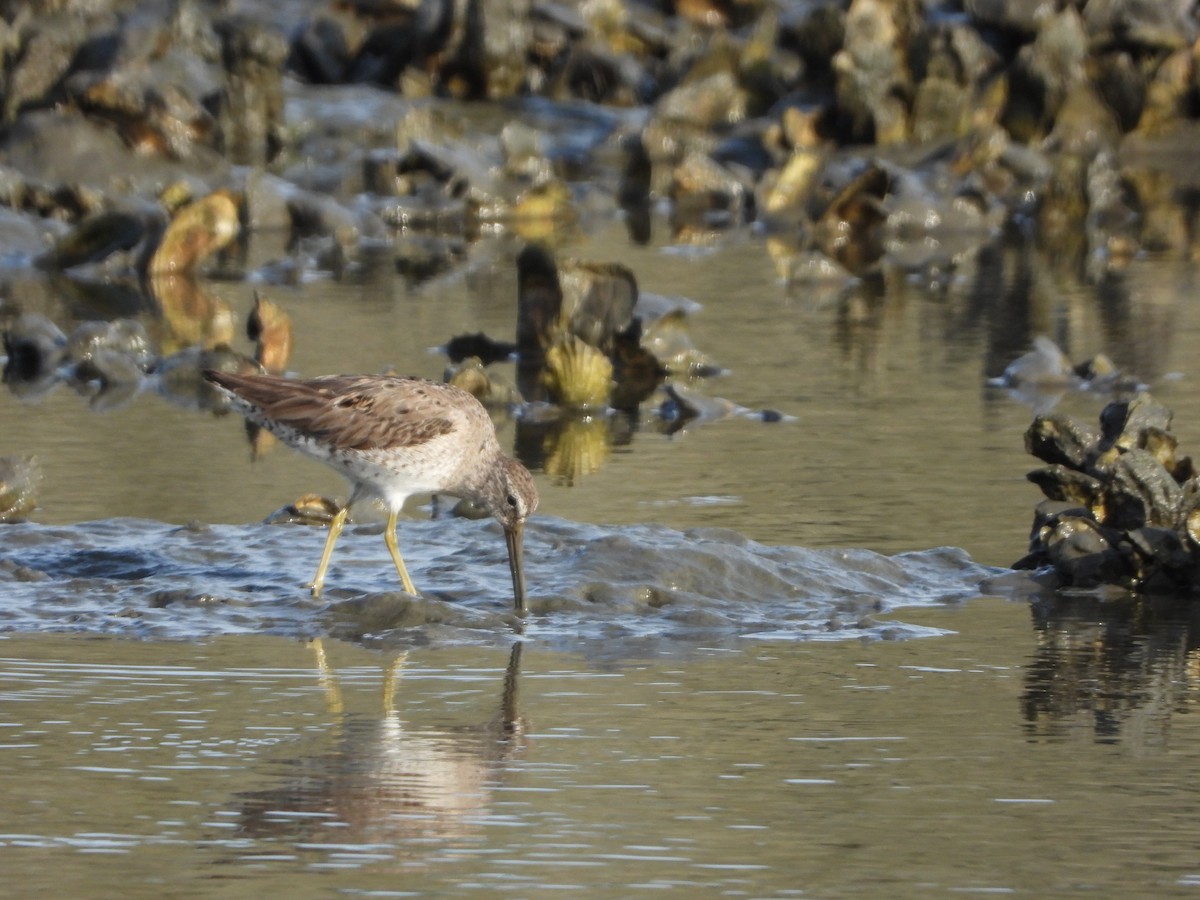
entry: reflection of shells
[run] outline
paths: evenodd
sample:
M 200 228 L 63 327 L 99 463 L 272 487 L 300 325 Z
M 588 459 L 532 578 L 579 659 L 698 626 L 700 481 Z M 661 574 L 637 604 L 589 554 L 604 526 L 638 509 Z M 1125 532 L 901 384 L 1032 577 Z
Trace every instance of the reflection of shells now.
M 601 468 L 610 454 L 611 447 L 609 430 L 606 421 L 600 418 L 589 417 L 570 419 L 548 433 L 544 469 L 548 475 L 568 485 L 573 484 L 578 478 L 592 474 Z
M 612 363 L 602 352 L 577 337 L 572 336 L 559 341 L 546 352 L 545 380 L 547 389 L 554 402 L 570 408 L 588 409 L 607 405 L 612 380 Z
M 698 417 L 709 421 L 722 419 L 743 411 L 741 407 L 724 398 L 706 396 L 698 391 L 692 390 L 679 383 L 670 383 L 664 387 L 669 398 L 677 405 L 680 415 L 689 419 Z
M 292 351 L 293 337 L 292 323 L 287 313 L 278 305 L 264 298 L 256 290 L 255 303 L 247 323 L 247 336 L 256 343 L 255 358 L 267 373 L 280 374 L 285 371 Z
M 1070 361 L 1054 341 L 1044 336 L 1040 335 L 1034 338 L 1032 350 L 1010 363 L 1002 375 L 1003 382 L 1008 385 L 1022 385 L 1067 386 L 1077 384 L 1078 378 L 1074 372 Z
M 219 191 L 182 208 L 169 225 L 150 263 L 150 271 L 154 273 L 180 273 L 192 271 L 208 256 L 228 245 L 239 233 L 239 217 L 237 205 L 227 192 Z
M 148 370 L 155 360 L 155 354 L 145 327 L 138 320 L 121 319 L 110 322 L 98 321 L 84 322 L 74 329 L 67 341 L 65 352 L 68 359 L 77 364 L 84 363 L 99 351 L 107 351 L 124 356 L 143 371 Z
M 202 370 L 210 369 L 248 374 L 261 373 L 261 367 L 254 361 L 223 345 L 212 349 L 192 346 L 163 359 L 157 369 L 157 387 L 160 394 L 173 404 L 186 408 L 210 409 L 223 412 L 229 409 L 229 400 L 202 377 Z
M 779 278 L 791 285 L 801 285 L 809 289 L 807 296 L 820 297 L 819 289 L 825 293 L 836 291 L 854 280 L 854 276 L 839 263 L 820 250 L 801 245 L 794 239 L 773 235 L 766 239 L 766 249 Z M 820 305 L 815 299 L 808 302 L 812 306 Z
M 23 520 L 36 506 L 36 491 L 42 477 L 41 470 L 34 457 L 0 457 L 0 522 L 13 522 Z
M 277 446 L 278 440 L 271 432 L 246 420 L 246 430 L 251 449 L 251 458 L 256 461 L 262 458 Z
M 3 346 L 7 360 L 4 371 L 5 382 L 17 382 L 30 381 L 51 375 L 62 359 L 67 338 L 59 328 L 45 316 L 35 313 L 23 313 L 16 318 L 3 336 Z
M 199 281 L 190 277 L 157 273 L 150 278 L 150 290 L 161 309 L 163 330 L 160 342 L 167 353 L 189 346 L 200 345 L 210 348 L 229 343 L 233 339 L 234 329 L 232 311 L 225 301 L 209 293 Z
M 98 411 L 117 408 L 128 402 L 136 393 L 141 385 L 143 370 L 132 358 L 102 345 L 93 349 L 77 363 L 71 375 L 71 383 L 81 395 L 90 397 L 91 409 Z

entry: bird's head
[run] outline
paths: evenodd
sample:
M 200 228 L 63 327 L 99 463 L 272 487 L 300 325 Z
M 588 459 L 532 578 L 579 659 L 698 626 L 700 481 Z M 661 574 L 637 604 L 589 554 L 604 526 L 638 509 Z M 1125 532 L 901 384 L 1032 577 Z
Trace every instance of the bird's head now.
M 523 533 L 526 520 L 538 507 L 538 493 L 531 474 L 521 463 L 505 456 L 487 498 L 487 510 L 497 519 L 504 528 L 514 589 L 514 599 L 517 612 L 523 614 L 525 610 L 525 589 L 523 563 Z

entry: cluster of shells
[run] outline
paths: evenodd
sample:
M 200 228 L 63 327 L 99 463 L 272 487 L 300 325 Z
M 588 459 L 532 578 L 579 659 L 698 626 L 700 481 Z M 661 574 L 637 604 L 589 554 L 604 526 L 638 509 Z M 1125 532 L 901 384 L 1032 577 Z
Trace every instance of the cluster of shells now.
M 218 4 L 193 0 L 51 0 L 0 9 L 0 317 L 10 334 L 31 330 L 21 316 L 77 305 L 104 319 L 145 319 L 156 357 L 215 352 L 232 340 L 232 316 L 204 277 L 272 284 L 361 275 L 374 267 L 424 282 L 471 264 L 474 244 L 499 237 L 519 270 L 519 393 L 569 410 L 634 409 L 665 376 L 704 369 L 681 332 L 681 309 L 649 311 L 631 273 L 619 265 L 553 257 L 594 214 L 621 214 L 633 241 L 645 242 L 663 217 L 676 244 L 702 244 L 723 230 L 742 228 L 765 241 L 779 280 L 813 293 L 894 272 L 934 276 L 964 266 L 1003 229 L 1037 235 L 1038 248 L 1101 279 L 1144 249 L 1194 250 L 1196 230 L 1175 178 L 1193 152 L 1200 64 L 1194 3 L 1097 0 L 1052 3 L 997 0 L 663 0 L 307 0 Z M 139 374 L 106 349 L 79 371 L 85 384 L 135 383 Z M 727 414 L 672 377 L 669 404 Z M 574 453 L 584 468 L 602 452 Z
M 257 293 L 246 323 L 246 335 L 256 346 L 252 357 L 232 349 L 232 320 L 222 326 L 220 338 L 211 348 L 197 340 L 171 352 L 136 318 L 85 321 L 66 334 L 51 320 L 40 313 L 24 313 L 16 317 L 2 333 L 4 355 L 3 380 L 13 394 L 27 401 L 37 401 L 65 381 L 86 398 L 95 412 L 121 407 L 149 385 L 181 406 L 194 407 L 217 396 L 203 385 L 198 372 L 203 368 L 283 373 L 292 351 L 291 319 L 279 305 Z
M 292 350 L 292 320 L 281 307 L 257 293 L 246 323 L 246 335 L 254 344 L 253 356 L 240 353 L 223 340 L 211 347 L 196 342 L 164 355 L 161 344 L 137 318 L 84 321 L 67 334 L 45 315 L 30 312 L 18 315 L 2 332 L 3 382 L 15 396 L 26 402 L 36 402 L 65 383 L 86 399 L 90 409 L 100 413 L 130 403 L 143 390 L 151 389 L 168 401 L 180 407 L 223 410 L 225 402 L 202 378 L 202 370 L 210 368 L 247 372 L 258 371 L 283 372 Z M 21 521 L 37 504 L 37 493 L 42 479 L 40 465 L 34 456 L 0 456 L 0 522 Z M 248 434 L 255 456 L 263 452 L 273 439 L 268 432 L 255 429 Z
M 1146 591 L 1192 589 L 1200 576 L 1200 476 L 1191 457 L 1180 454 L 1171 428 L 1172 413 L 1144 392 L 1131 400 L 1110 403 L 1101 413 L 1098 432 L 1064 415 L 1037 416 L 1025 435 L 1027 451 L 1047 464 L 1027 476 L 1047 496 L 1035 510 L 1029 554 L 1014 565 L 1017 569 L 1052 568 L 1062 586 L 1091 589 L 1107 586 Z
M 144 270 L 179 271 L 227 245 L 238 229 L 288 229 L 292 255 L 268 274 L 292 278 L 298 265 L 338 272 L 391 229 L 452 231 L 459 242 L 395 245 L 398 266 L 420 272 L 451 264 L 480 229 L 501 228 L 540 240 L 559 236 L 599 194 L 628 211 L 631 235 L 643 240 L 651 201 L 666 199 L 676 240 L 702 240 L 714 230 L 756 221 L 764 225 L 781 277 L 800 280 L 874 271 L 886 256 L 906 267 L 945 266 L 1012 214 L 1033 222 L 1054 247 L 1107 266 L 1142 247 L 1187 243 L 1190 233 L 1178 216 L 1155 221 L 1151 210 L 1169 199 L 1168 160 L 1130 165 L 1164 136 L 1185 149 L 1195 106 L 1197 22 L 1185 3 L 863 0 L 817 3 L 742 0 L 529 2 L 525 0 L 409 0 L 240 4 L 236 14 L 202 3 L 101 2 L 18 3 L 1 23 L 0 202 L 28 224 L 45 218 L 73 226 L 48 249 L 35 229 L 3 222 L 7 240 L 51 268 L 94 265 L 114 254 Z M 212 196 L 192 240 L 159 247 L 166 219 Z M 489 121 L 457 115 L 438 100 L 518 101 Z M 317 95 L 312 89 L 332 87 L 405 98 L 400 110 L 359 93 Z M 183 203 L 159 190 L 172 182 Z M 532 96 L 557 104 L 538 110 Z
M 445 380 L 475 395 L 484 405 L 524 404 L 523 425 L 545 425 L 547 444 L 541 465 L 548 474 L 567 482 L 596 471 L 607 459 L 613 439 L 610 412 L 636 414 L 640 406 L 668 377 L 683 383 L 720 371 L 690 341 L 684 320 L 687 312 L 697 305 L 687 299 L 641 292 L 634 272 L 620 263 L 558 258 L 544 245 L 530 242 L 517 258 L 517 343 L 508 346 L 480 335 L 455 337 L 445 348 L 453 360 Z M 516 353 L 517 383 L 507 386 L 486 371 L 487 362 Z M 672 420 L 697 418 L 702 411 L 691 406 Z

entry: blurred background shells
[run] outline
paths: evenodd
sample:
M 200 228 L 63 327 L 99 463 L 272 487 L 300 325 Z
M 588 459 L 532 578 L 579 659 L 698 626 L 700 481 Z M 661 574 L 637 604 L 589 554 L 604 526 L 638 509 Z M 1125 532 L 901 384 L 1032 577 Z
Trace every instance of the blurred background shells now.
M 0 457 L 0 523 L 10 523 L 23 521 L 38 506 L 38 492 L 43 476 L 40 465 L 34 456 L 12 457 Z

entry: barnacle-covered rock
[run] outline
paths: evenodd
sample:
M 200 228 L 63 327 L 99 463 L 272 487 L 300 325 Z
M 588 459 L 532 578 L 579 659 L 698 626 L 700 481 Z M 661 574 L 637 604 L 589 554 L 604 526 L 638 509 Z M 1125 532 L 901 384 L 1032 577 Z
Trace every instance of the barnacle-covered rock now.
M 1166 432 L 1170 430 L 1173 414 L 1169 409 L 1157 403 L 1147 393 L 1142 393 L 1131 401 L 1110 403 L 1102 412 L 1100 418 L 1102 433 L 1105 442 L 1125 451 L 1137 448 L 1142 440 L 1142 433 L 1147 429 L 1152 428 Z
M 1134 449 L 1122 454 L 1113 470 L 1108 489 L 1109 503 L 1105 521 L 1114 527 L 1132 529 L 1144 526 L 1174 527 L 1177 522 L 1182 493 L 1180 487 L 1152 454 L 1140 449 Z
M 1090 588 L 1103 584 L 1124 584 L 1132 572 L 1128 560 L 1114 545 L 1113 538 L 1117 535 L 1101 528 L 1091 517 L 1059 516 L 1044 540 L 1047 555 L 1051 564 L 1075 587 Z
M 1073 367 L 1070 360 L 1055 342 L 1044 336 L 1040 335 L 1033 339 L 1033 348 L 1015 360 L 1006 367 L 1000 381 L 1009 386 L 1025 386 L 1030 385 L 1043 388 L 1070 387 L 1077 385 L 1080 380 Z
M 1094 452 L 1100 436 L 1065 415 L 1037 416 L 1025 434 L 1025 448 L 1028 453 L 1052 465 L 1063 465 L 1076 470 L 1084 470 Z
M 832 60 L 836 79 L 835 88 L 842 128 L 848 141 L 887 144 L 902 142 L 908 136 L 908 112 L 902 98 L 911 88 L 911 77 L 906 64 L 911 8 L 908 4 L 882 2 L 878 0 L 855 0 L 847 11 L 843 44 Z
M 801 216 L 819 175 L 823 156 L 818 150 L 801 147 L 796 149 L 781 168 L 771 171 L 764 180 L 765 184 L 759 188 L 762 212 L 773 223 L 789 218 Z
M 1134 568 L 1134 578 L 1139 587 L 1147 589 L 1175 589 L 1186 586 L 1196 572 L 1196 563 L 1180 535 L 1175 529 L 1146 526 L 1128 531 L 1127 538 L 1134 552 L 1129 555 Z
M 214 24 L 221 43 L 221 61 L 226 72 L 217 113 L 220 148 L 233 163 L 247 165 L 269 163 L 277 156 L 284 144 L 284 98 L 281 68 L 290 51 L 286 37 L 267 23 L 261 23 L 248 16 L 227 16 Z
M 1001 119 L 1003 125 L 1017 140 L 1026 141 L 1045 136 L 1052 127 L 1058 111 L 1071 92 L 1079 88 L 1086 78 L 1084 66 L 1088 55 L 1087 38 L 1080 16 L 1072 6 L 1060 12 L 1040 16 L 1037 21 L 1037 35 L 1034 41 L 1022 47 L 1008 73 L 1009 86 L 1006 106 Z
M 1037 505 L 1028 554 L 1015 565 L 1024 568 L 1052 567 L 1062 584 L 1086 589 L 1109 585 L 1141 591 L 1195 589 L 1200 575 L 1200 480 L 1189 457 L 1179 457 L 1177 439 L 1170 431 L 1171 411 L 1155 402 L 1148 394 L 1140 394 L 1133 400 L 1110 403 L 1101 414 L 1100 436 L 1064 416 L 1039 416 L 1025 434 L 1028 452 L 1052 464 L 1027 475 L 1050 498 Z
M 1105 506 L 1105 485 L 1101 480 L 1085 473 L 1058 464 L 1029 472 L 1027 479 L 1037 485 L 1048 499 L 1081 504 L 1103 519 Z

